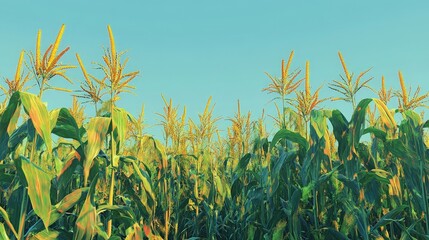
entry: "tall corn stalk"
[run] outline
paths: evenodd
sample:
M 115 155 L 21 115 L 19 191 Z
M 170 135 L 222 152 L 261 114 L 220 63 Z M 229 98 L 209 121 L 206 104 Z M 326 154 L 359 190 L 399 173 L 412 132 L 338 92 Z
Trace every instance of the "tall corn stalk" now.
M 108 30 L 110 43 L 110 52 L 107 50 L 103 58 L 105 66 L 100 65 L 106 76 L 109 82 L 110 94 L 110 114 L 111 124 L 112 130 L 110 138 L 110 158 L 111 162 L 110 169 L 110 186 L 108 204 L 112 207 L 114 199 L 115 179 L 116 169 L 118 166 L 117 151 L 116 146 L 117 144 L 115 139 L 114 132 L 117 124 L 114 119 L 115 109 L 115 103 L 119 98 L 119 94 L 123 92 L 129 92 L 129 89 L 133 89 L 134 87 L 128 84 L 136 77 L 139 72 L 137 71 L 128 73 L 124 73 L 123 71 L 128 61 L 126 59 L 122 64 L 120 60 L 121 53 L 117 53 L 115 43 L 114 37 L 110 26 L 107 26 Z M 107 235 L 110 236 L 112 232 L 112 219 L 109 219 L 107 227 Z

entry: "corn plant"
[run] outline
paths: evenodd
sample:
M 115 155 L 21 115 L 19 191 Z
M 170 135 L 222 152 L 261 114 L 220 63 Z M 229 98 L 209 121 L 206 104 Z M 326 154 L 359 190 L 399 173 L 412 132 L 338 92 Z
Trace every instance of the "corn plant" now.
M 356 94 L 364 87 L 369 88 L 369 80 L 361 81 L 367 71 L 362 72 L 354 81 L 339 53 L 345 76 L 342 81 L 334 81 L 330 88 L 344 95 L 341 99 L 352 103 L 353 113 L 349 117 L 337 109 L 320 108 L 319 88 L 311 93 L 309 65 L 307 61 L 304 89 L 300 90 L 299 70 L 289 74 L 293 51 L 287 63 L 282 61 L 282 78 L 270 76 L 271 82 L 265 91 L 276 94 L 281 103 L 273 106 L 279 114 L 273 117 L 277 131 L 272 137 L 267 132 L 265 114 L 254 120 L 251 111 L 244 115 L 238 102 L 236 115 L 228 119 L 232 125 L 224 132 L 218 128 L 211 97 L 197 120 L 188 118 L 185 106 L 180 114 L 172 99 L 164 99 L 164 113 L 158 114 L 165 138 L 161 141 L 145 133 L 143 106 L 137 119 L 125 109 L 117 106 L 121 94 L 132 90 L 131 82 L 139 72 L 124 73 L 127 60 L 121 61 L 122 53 L 117 53 L 112 30 L 108 27 L 110 46 L 103 56 L 100 79 L 87 72 L 80 55 L 75 56 L 83 75 L 83 80 L 69 108 L 48 109 L 41 99 L 45 90 L 60 90 L 50 85 L 57 78 L 63 78 L 72 65 L 62 65 L 57 62 L 69 49 L 57 53 L 64 29 L 63 25 L 55 43 L 40 57 L 40 30 L 37 39 L 36 54 L 29 53 L 30 61 L 25 64 L 24 51 L 20 55 L 14 78 L 7 78 L 1 86 L 5 99 L 0 108 L 0 239 L 304 239 L 429 239 L 428 164 L 427 130 L 429 121 L 415 111 L 426 106 L 427 94 L 420 94 L 420 87 L 411 96 L 399 71 L 400 91 L 387 89 L 383 77 L 380 89 L 373 98 L 357 99 Z M 95 107 L 93 117 L 85 111 L 84 102 Z M 394 95 L 400 104 L 392 109 L 387 106 Z M 32 84 L 37 86 L 36 95 L 27 91 Z

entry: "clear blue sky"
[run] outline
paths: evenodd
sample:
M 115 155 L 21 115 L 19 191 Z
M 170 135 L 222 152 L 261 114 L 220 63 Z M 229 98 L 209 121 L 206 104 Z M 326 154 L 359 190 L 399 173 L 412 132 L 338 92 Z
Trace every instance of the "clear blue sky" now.
M 119 50 L 128 50 L 127 55 L 130 59 L 129 70 L 140 70 L 142 74 L 133 82 L 137 88 L 134 95 L 126 95 L 119 104 L 135 114 L 139 112 L 141 104 L 145 104 L 147 124 L 153 126 L 159 117 L 154 114 L 163 110 L 162 94 L 180 106 L 186 105 L 190 116 L 194 118 L 203 110 L 207 97 L 212 96 L 216 104 L 215 115 L 225 118 L 234 116 L 237 98 L 242 103 L 242 111 L 251 110 L 255 119 L 263 109 L 272 114 L 275 107 L 269 101 L 273 96 L 260 91 L 270 82 L 263 72 L 279 75 L 281 58 L 287 58 L 291 50 L 296 50 L 292 67 L 304 69 L 306 59 L 311 62 L 311 80 L 313 89 L 323 84 L 322 97 L 335 96 L 326 86 L 330 81 L 338 78 L 342 71 L 336 51 L 342 51 L 350 71 L 357 73 L 373 66 L 369 75 L 375 77 L 372 86 L 377 88 L 380 84 L 381 75 L 385 75 L 388 86 L 399 87 L 397 71 L 401 69 L 408 84 L 419 84 L 428 91 L 429 44 L 429 1 L 388 1 L 384 0 L 370 1 L 249 1 L 237 0 L 199 1 L 193 0 L 165 1 L 7 1 L 3 3 L 0 18 L 0 77 L 13 77 L 19 53 L 22 49 L 34 51 L 37 30 L 42 29 L 42 50 L 53 42 L 62 23 L 67 24 L 61 47 L 72 47 L 64 61 L 77 65 L 74 55 L 79 53 L 91 73 L 97 72 L 89 67 L 92 61 L 100 62 L 104 47 L 108 46 L 107 24 L 111 24 Z M 69 106 L 71 99 L 68 95 L 55 92 L 44 96 L 50 108 Z M 77 82 L 73 85 L 64 84 L 61 78 L 53 79 L 61 86 L 78 90 L 81 73 L 78 69 L 69 72 L 69 76 Z M 331 108 L 352 108 L 347 104 L 327 102 L 323 106 Z M 159 135 L 159 127 L 152 127 L 146 132 Z M 221 119 L 220 124 L 222 130 L 229 123 Z M 366 89 L 361 96 L 374 96 Z M 392 107 L 397 106 L 394 99 Z

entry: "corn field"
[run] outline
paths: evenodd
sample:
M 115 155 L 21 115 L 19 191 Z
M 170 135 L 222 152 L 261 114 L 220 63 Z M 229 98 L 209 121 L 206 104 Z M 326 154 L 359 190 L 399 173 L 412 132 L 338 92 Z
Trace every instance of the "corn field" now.
M 41 30 L 37 34 L 35 51 L 24 51 L 20 54 L 15 76 L 0 84 L 4 100 L 0 108 L 0 239 L 429 239 L 428 164 L 429 157 L 427 131 L 429 124 L 417 110 L 427 106 L 428 93 L 421 93 L 419 87 L 413 92 L 407 87 L 401 72 L 397 75 L 401 87 L 398 91 L 387 87 L 383 76 L 380 90 L 374 89 L 368 84 L 375 80 L 368 76 L 369 69 L 356 75 L 349 71 L 342 55 L 337 53 L 344 72 L 328 86 L 335 97 L 323 99 L 319 98 L 320 87 L 314 91 L 310 85 L 310 63 L 306 62 L 303 73 L 299 68 L 292 70 L 294 51 L 281 64 L 281 75 L 267 74 L 265 92 L 273 96 L 273 106 L 278 115 L 270 116 L 275 122 L 276 133 L 272 136 L 267 134 L 265 116 L 254 119 L 250 112 L 242 113 L 238 102 L 236 115 L 228 119 L 230 124 L 225 132 L 217 128 L 218 118 L 213 115 L 214 106 L 210 97 L 198 120 L 188 119 L 186 109 L 178 109 L 170 99 L 163 98 L 165 106 L 160 115 L 164 138 L 158 139 L 144 133 L 144 108 L 136 118 L 116 103 L 120 96 L 135 89 L 131 84 L 140 72 L 126 70 L 127 59 L 116 48 L 112 29 L 108 26 L 109 45 L 93 73 L 88 73 L 80 55 L 76 54 L 76 66 L 62 63 L 62 59 L 70 48 L 59 49 L 65 28 L 63 24 L 54 42 L 45 51 L 41 50 Z M 67 91 L 74 96 L 71 107 L 49 110 L 43 102 L 43 93 L 47 91 Z M 72 81 L 67 74 L 74 68 L 81 73 L 80 90 L 72 91 L 54 86 L 56 81 Z M 319 108 L 320 103 L 330 101 L 346 101 L 353 107 L 352 116 L 345 116 L 340 110 Z M 374 98 L 358 99 L 358 93 L 363 89 L 373 92 Z M 85 107 L 94 108 L 95 116 L 85 116 Z M 398 102 L 396 109 L 387 108 L 394 101 Z

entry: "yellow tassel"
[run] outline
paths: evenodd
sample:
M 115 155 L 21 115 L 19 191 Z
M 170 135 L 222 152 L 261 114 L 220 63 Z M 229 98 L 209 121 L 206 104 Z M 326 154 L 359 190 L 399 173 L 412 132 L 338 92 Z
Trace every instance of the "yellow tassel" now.
M 62 38 L 62 37 L 65 27 L 64 23 L 61 27 L 56 39 L 56 40 L 53 46 L 51 54 L 48 61 L 48 66 L 52 64 L 51 63 L 54 59 L 60 43 Z

